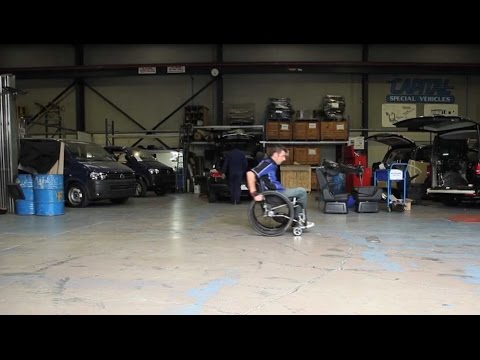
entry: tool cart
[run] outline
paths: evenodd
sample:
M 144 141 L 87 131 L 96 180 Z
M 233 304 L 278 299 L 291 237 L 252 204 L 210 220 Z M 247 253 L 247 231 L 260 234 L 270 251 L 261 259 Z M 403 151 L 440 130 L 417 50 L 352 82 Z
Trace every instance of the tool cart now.
M 396 210 L 400 207 L 402 211 L 405 210 L 406 203 L 407 175 L 408 163 L 395 162 L 390 165 L 387 169 L 379 169 L 375 171 L 374 176 L 374 185 L 377 186 L 378 181 L 386 181 L 387 185 L 387 196 L 386 200 L 388 212 L 391 212 L 394 206 Z M 403 182 L 402 199 L 392 199 L 392 182 Z

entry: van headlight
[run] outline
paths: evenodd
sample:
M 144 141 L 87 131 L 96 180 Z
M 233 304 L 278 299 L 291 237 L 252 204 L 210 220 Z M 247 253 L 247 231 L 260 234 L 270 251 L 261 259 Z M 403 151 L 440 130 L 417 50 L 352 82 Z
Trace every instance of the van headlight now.
M 152 168 L 148 169 L 149 173 L 152 174 L 157 174 L 161 171 L 158 169 L 153 169 Z
M 94 180 L 103 180 L 107 178 L 107 174 L 102 172 L 91 172 L 90 174 L 90 178 Z

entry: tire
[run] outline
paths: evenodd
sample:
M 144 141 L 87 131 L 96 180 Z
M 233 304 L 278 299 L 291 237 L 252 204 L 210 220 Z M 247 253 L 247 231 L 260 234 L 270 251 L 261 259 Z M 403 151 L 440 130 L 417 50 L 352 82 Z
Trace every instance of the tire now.
M 136 197 L 146 197 L 147 187 L 145 183 L 142 179 L 138 178 L 140 179 L 136 179 L 136 183 L 135 194 Z
M 75 182 L 68 185 L 66 196 L 65 201 L 66 199 L 66 205 L 70 207 L 77 208 L 86 207 L 89 203 L 88 196 L 85 187 L 81 183 Z
M 115 204 L 123 204 L 127 202 L 129 198 L 130 197 L 123 197 L 125 198 L 120 198 L 110 199 L 111 202 Z
M 278 192 L 272 191 L 267 191 L 263 193 L 265 200 L 258 202 L 253 200 L 249 205 L 248 214 L 248 218 L 251 225 L 257 233 L 266 236 L 278 236 L 283 234 L 291 226 L 294 215 L 294 210 L 291 201 L 284 195 Z M 273 216 L 267 215 L 266 217 L 264 206 L 267 206 L 268 210 L 273 212 Z

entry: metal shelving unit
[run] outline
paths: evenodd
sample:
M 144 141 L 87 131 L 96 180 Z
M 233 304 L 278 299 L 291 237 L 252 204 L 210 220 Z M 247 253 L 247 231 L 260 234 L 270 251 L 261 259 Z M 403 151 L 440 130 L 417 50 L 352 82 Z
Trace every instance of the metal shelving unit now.
M 184 154 L 184 167 L 183 165 L 184 173 L 184 191 L 187 191 L 187 185 L 186 185 L 188 166 L 188 161 L 191 151 L 191 146 L 212 146 L 216 144 L 216 141 L 191 141 L 191 137 L 193 136 L 195 130 L 208 130 L 214 132 L 223 132 L 240 129 L 245 130 L 251 130 L 258 131 L 262 139 L 264 135 L 264 125 L 204 125 L 201 126 L 197 125 L 185 124 L 181 126 L 183 129 L 180 144 L 183 148 Z

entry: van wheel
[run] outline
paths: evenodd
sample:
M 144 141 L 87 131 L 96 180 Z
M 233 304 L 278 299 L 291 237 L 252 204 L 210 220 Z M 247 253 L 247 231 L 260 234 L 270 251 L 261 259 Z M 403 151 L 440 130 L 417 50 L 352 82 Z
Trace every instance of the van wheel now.
M 147 187 L 145 183 L 142 179 L 136 179 L 136 183 L 135 194 L 136 197 L 146 197 Z
M 81 184 L 76 182 L 77 183 L 71 183 L 68 187 L 67 191 L 66 202 L 67 206 L 72 207 L 86 207 L 89 202 L 87 194 L 85 187 Z

